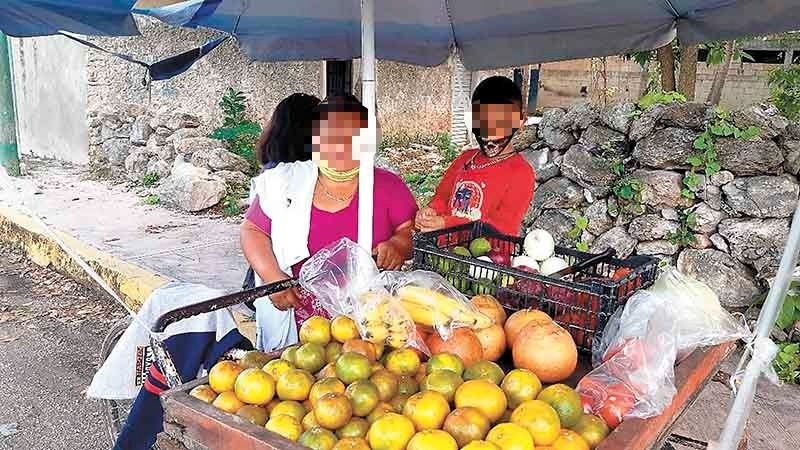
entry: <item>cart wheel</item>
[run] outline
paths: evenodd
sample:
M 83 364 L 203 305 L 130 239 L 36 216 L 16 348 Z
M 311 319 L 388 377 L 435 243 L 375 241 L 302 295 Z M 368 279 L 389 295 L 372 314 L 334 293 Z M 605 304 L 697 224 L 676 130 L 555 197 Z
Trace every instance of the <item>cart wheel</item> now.
M 126 420 L 132 406 L 134 400 L 115 400 L 103 399 L 103 415 L 111 444 L 110 447 L 113 446 Z M 106 336 L 102 346 L 100 357 L 100 364 L 102 365 L 111 353 L 119 340 L 132 321 L 131 317 L 127 316 L 115 324 L 110 330 Z M 154 450 L 160 450 L 156 443 L 151 449 Z

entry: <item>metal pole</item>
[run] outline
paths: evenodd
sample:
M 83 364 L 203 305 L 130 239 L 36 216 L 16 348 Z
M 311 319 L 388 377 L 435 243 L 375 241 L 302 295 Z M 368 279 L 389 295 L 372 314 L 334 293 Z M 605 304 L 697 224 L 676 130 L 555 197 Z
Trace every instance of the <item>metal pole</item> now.
M 377 147 L 376 120 L 376 94 L 375 27 L 374 0 L 361 0 L 361 34 L 362 102 L 368 110 L 368 129 L 363 133 L 364 139 L 359 150 L 360 163 L 359 184 L 358 233 L 358 241 L 361 246 L 371 252 L 373 245 L 373 232 L 372 227 L 373 207 L 374 170 L 375 151 Z
M 14 100 L 13 79 L 11 69 L 11 59 L 9 42 L 6 35 L 0 32 L 0 166 L 4 167 L 10 176 L 20 176 L 20 170 L 17 141 L 17 130 Z
M 798 203 L 776 277 L 771 287 L 758 319 L 756 331 L 752 344 L 757 349 L 752 355 L 745 370 L 743 378 L 721 434 L 718 446 L 714 449 L 723 450 L 736 450 L 739 443 L 743 436 L 758 381 L 766 364 L 770 364 L 773 358 L 758 351 L 764 350 L 763 345 L 769 338 L 773 326 L 781 309 L 787 290 L 790 285 L 800 249 L 800 203 Z M 752 348 L 748 347 L 742 358 L 743 363 Z

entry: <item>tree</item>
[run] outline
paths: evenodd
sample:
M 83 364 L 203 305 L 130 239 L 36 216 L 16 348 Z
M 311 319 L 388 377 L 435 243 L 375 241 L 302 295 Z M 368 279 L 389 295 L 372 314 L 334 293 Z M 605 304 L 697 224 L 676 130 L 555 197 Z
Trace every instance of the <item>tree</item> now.
M 676 87 L 675 76 L 675 60 L 672 45 L 671 43 L 662 47 L 657 50 L 657 58 L 659 63 L 661 74 L 661 86 L 663 91 L 674 91 Z
M 688 101 L 693 101 L 695 97 L 697 69 L 698 49 L 698 44 L 681 46 L 680 52 L 679 75 L 679 82 L 678 91 L 685 96 Z
M 719 104 L 724 86 L 734 55 L 736 47 L 736 41 L 731 40 L 726 43 L 725 48 L 724 61 L 716 67 L 711 88 L 706 101 L 711 104 L 715 105 Z M 711 52 L 709 52 L 709 56 L 708 58 L 709 64 L 712 63 L 711 56 Z

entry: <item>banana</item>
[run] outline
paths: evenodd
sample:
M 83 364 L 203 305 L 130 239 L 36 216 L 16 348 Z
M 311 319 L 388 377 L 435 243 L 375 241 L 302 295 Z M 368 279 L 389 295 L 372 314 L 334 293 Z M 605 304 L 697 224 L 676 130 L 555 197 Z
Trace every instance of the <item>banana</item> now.
M 430 305 L 423 305 L 401 299 L 400 303 L 409 314 L 414 322 L 420 324 L 428 326 L 438 326 L 445 325 L 451 322 L 452 319 L 441 311 Z
M 483 329 L 493 325 L 492 320 L 487 316 L 473 309 L 470 305 L 431 289 L 410 285 L 399 288 L 397 292 L 402 304 L 414 318 L 415 322 L 430 326 L 435 325 L 441 325 L 449 322 L 453 322 L 477 329 Z

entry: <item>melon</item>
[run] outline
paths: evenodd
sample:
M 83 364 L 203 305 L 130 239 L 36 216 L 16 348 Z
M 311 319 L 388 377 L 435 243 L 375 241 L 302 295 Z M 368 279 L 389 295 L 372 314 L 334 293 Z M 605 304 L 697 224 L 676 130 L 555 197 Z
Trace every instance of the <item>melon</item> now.
M 449 353 L 457 355 L 462 361 L 465 367 L 467 367 L 483 359 L 483 352 L 481 343 L 473 330 L 461 327 L 453 329 L 450 338 L 447 340 L 442 339 L 438 333 L 433 333 L 430 337 L 427 343 L 432 355 L 443 353 Z
M 487 328 L 476 331 L 476 336 L 481 344 L 483 355 L 483 359 L 491 361 L 496 361 L 501 358 L 507 347 L 506 336 L 502 326 L 496 324 Z
M 524 309 L 516 312 L 509 316 L 505 323 L 504 328 L 508 346 L 512 347 L 520 331 L 528 324 L 533 321 L 542 322 L 551 322 L 552 320 L 547 314 L 541 311 L 532 309 Z
M 503 326 L 507 318 L 506 311 L 496 298 L 490 295 L 477 295 L 471 299 L 472 305 L 482 313 L 494 321 L 494 323 L 498 325 Z
M 577 366 L 578 355 L 576 345 L 569 333 L 554 322 L 531 322 L 524 327 L 517 337 L 512 349 L 513 362 L 515 367 L 530 370 L 544 383 L 556 383 L 571 377 Z

